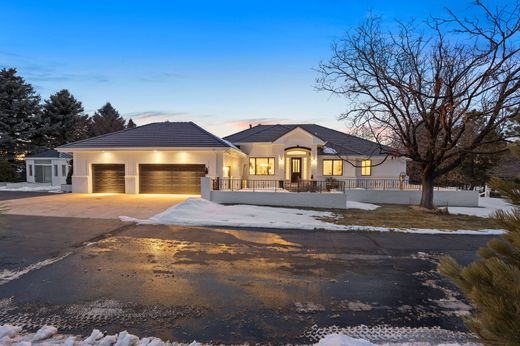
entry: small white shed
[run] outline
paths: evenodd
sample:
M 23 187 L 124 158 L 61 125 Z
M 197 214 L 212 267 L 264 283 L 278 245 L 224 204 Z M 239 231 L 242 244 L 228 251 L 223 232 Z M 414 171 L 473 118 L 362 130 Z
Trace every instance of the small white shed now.
M 70 169 L 70 162 L 72 157 L 69 153 L 59 152 L 55 150 L 48 150 L 25 157 L 26 163 L 26 178 L 28 183 L 48 183 L 54 186 L 59 186 L 62 184 L 66 184 L 66 179 Z

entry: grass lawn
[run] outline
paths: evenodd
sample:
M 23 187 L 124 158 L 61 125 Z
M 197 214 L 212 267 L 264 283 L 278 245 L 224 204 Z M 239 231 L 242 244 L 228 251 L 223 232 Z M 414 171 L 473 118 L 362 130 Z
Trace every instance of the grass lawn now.
M 422 210 L 408 206 L 398 205 L 383 205 L 379 208 L 372 211 L 355 209 L 341 210 L 335 210 L 334 212 L 337 218 L 327 218 L 323 220 L 342 225 L 359 225 L 400 228 L 426 228 L 449 229 L 497 229 L 502 228 L 493 219 L 462 215 L 453 215 L 431 212 Z

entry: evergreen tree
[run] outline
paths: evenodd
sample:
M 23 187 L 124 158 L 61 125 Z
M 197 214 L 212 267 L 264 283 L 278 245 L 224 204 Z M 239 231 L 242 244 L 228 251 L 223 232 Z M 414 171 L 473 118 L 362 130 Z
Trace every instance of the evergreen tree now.
M 497 211 L 495 219 L 509 232 L 499 238 L 494 239 L 488 242 L 486 247 L 479 249 L 479 259 L 465 267 L 460 266 L 451 256 L 443 258 L 439 266 L 439 271 L 450 279 L 460 288 L 476 310 L 465 322 L 469 329 L 478 335 L 485 345 L 520 345 L 520 208 L 515 208 L 512 212 Z M 516 204 L 520 204 L 520 184 L 505 181 L 498 178 L 492 178 L 492 186 L 499 190 Z M 520 143 L 518 142 L 510 148 L 520 161 Z
M 14 182 L 16 179 L 16 173 L 15 169 L 8 161 L 0 159 L 0 181 L 3 182 Z
M 29 150 L 33 138 L 36 132 L 35 126 L 39 117 L 40 109 L 40 98 L 35 92 L 30 84 L 25 82 L 23 78 L 17 75 L 16 69 L 12 68 L 7 69 L 5 68 L 0 70 L 0 156 L 12 163 L 16 161 Z
M 125 129 L 126 122 L 120 115 L 117 110 L 115 110 L 111 104 L 107 102 L 104 106 L 97 110 L 93 117 L 91 122 L 90 131 L 91 136 L 98 136 L 104 134 L 113 132 Z
M 125 126 L 128 128 L 135 128 L 136 126 L 136 125 L 131 118 L 128 121 L 127 125 Z
M 68 90 L 64 89 L 51 96 L 45 103 L 43 107 L 42 118 L 43 125 L 40 132 L 42 144 L 47 147 L 52 148 L 71 142 L 86 138 L 88 137 L 88 129 L 85 125 L 88 116 L 83 114 L 84 110 L 80 101 L 77 100 Z

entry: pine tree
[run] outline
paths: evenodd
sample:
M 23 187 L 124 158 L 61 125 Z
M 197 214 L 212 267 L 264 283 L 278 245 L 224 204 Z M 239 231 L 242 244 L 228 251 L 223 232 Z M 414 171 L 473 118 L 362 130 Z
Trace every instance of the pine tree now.
M 107 102 L 107 103 L 96 112 L 92 118 L 91 127 L 91 135 L 96 136 L 121 130 L 125 129 L 126 122 L 120 115 L 117 110 L 115 110 L 111 104 Z
M 488 242 L 486 247 L 479 249 L 479 259 L 465 267 L 463 267 L 450 257 L 443 258 L 439 266 L 439 271 L 453 281 L 462 291 L 475 308 L 475 312 L 465 320 L 467 327 L 478 335 L 485 345 L 520 345 L 520 208 L 516 208 L 510 212 L 498 211 L 495 217 L 501 226 L 508 231 L 505 235 Z M 520 204 L 520 184 L 499 179 L 500 178 L 492 178 L 492 186 L 508 197 L 516 204 Z M 520 161 L 520 143 L 518 142 L 510 149 Z
M 15 169 L 8 161 L 0 159 L 0 181 L 3 182 L 14 182 L 16 179 L 16 173 Z
M 136 125 L 131 118 L 128 121 L 127 125 L 125 126 L 128 128 L 135 128 L 136 126 Z
M 51 96 L 45 103 L 43 107 L 42 118 L 43 125 L 40 132 L 41 138 L 41 144 L 47 147 L 51 148 L 88 137 L 88 128 L 85 126 L 88 116 L 83 114 L 84 109 L 82 105 L 68 90 L 64 89 Z
M 12 163 L 18 160 L 22 155 L 26 154 L 31 145 L 32 140 L 36 132 L 36 126 L 40 111 L 40 97 L 35 92 L 31 85 L 18 75 L 16 69 L 12 68 L 7 69 L 0 70 L 0 156 Z

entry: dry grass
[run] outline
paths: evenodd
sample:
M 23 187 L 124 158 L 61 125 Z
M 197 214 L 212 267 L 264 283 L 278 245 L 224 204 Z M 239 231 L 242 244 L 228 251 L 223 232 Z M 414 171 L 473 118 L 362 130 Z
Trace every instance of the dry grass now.
M 342 225 L 354 225 L 373 226 L 397 228 L 431 228 L 455 230 L 458 229 L 493 229 L 502 228 L 492 219 L 461 215 L 451 215 L 446 213 L 429 211 L 414 207 L 398 205 L 384 205 L 377 209 L 372 211 L 355 209 L 339 210 L 334 211 L 337 218 L 326 219 L 326 221 Z

